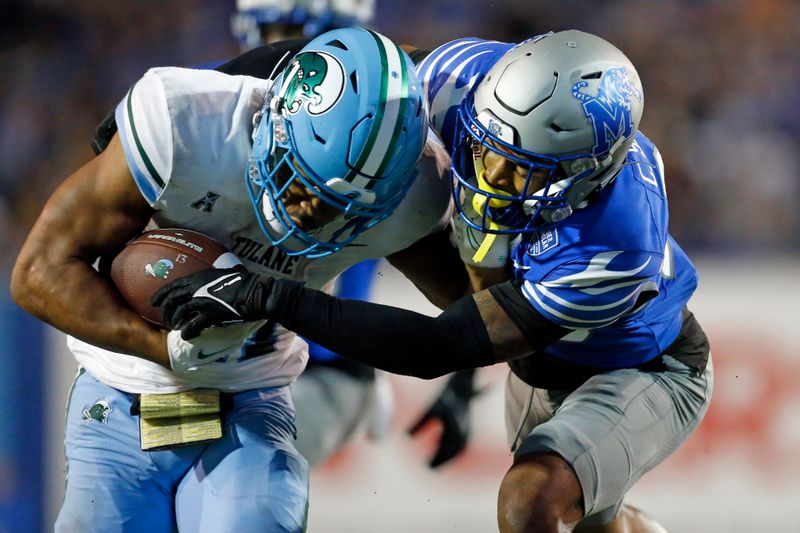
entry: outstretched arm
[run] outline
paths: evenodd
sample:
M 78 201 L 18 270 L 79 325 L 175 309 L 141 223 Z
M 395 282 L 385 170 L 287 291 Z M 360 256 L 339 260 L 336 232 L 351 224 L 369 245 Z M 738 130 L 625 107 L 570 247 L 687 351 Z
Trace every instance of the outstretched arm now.
M 403 309 L 364 302 L 330 299 L 323 293 L 313 292 L 297 284 L 276 283 L 265 307 L 284 326 L 305 336 L 317 337 L 315 341 L 330 347 L 343 355 L 390 372 L 430 379 L 458 370 L 494 364 L 502 352 L 502 345 L 495 346 L 483 324 L 480 306 L 489 302 L 482 301 L 486 295 L 464 297 L 445 309 L 438 317 L 432 317 Z
M 254 320 L 268 318 L 336 352 L 390 372 L 431 379 L 457 370 L 488 365 L 531 354 L 562 337 L 568 330 L 553 324 L 535 312 L 511 282 L 464 297 L 448 307 L 436 318 L 408 310 L 366 302 L 337 299 L 319 291 L 305 288 L 300 283 L 230 270 L 207 270 L 177 280 L 156 293 L 150 302 L 160 307 L 165 322 L 181 330 L 185 339 L 192 339 L 209 326 L 232 320 Z

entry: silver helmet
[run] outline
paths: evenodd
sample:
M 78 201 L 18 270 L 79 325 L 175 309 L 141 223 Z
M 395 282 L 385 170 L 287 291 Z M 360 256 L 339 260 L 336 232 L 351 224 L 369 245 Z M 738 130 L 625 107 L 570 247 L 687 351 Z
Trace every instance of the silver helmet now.
M 461 136 L 456 139 L 453 161 L 457 204 L 460 213 L 471 226 L 489 233 L 513 233 L 534 231 L 560 222 L 587 203 L 595 191 L 601 190 L 616 177 L 638 130 L 643 110 L 643 93 L 639 76 L 629 59 L 618 49 L 600 37 L 575 30 L 540 35 L 506 52 L 477 85 L 472 96 L 465 99 L 459 111 Z M 526 185 L 517 196 L 494 188 L 484 180 L 481 153 L 486 150 L 496 152 L 528 170 Z M 528 192 L 533 175 L 543 171 L 548 175 L 545 186 L 538 191 Z M 465 206 L 464 197 L 472 198 Z

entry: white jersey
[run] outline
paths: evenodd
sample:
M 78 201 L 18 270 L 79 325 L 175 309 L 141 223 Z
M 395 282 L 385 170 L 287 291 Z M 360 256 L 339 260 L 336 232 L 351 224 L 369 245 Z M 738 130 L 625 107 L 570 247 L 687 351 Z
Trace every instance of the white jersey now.
M 319 259 L 292 257 L 268 243 L 259 226 L 245 184 L 245 170 L 251 148 L 252 116 L 260 109 L 272 81 L 245 76 L 231 76 L 214 71 L 166 67 L 149 70 L 117 107 L 116 119 L 127 162 L 140 191 L 156 211 L 152 219 L 155 226 L 192 229 L 211 236 L 234 252 L 249 270 L 281 278 L 305 282 L 308 287 L 321 289 L 347 267 L 365 259 L 383 257 L 405 248 L 426 235 L 446 226 L 451 215 L 448 157 L 434 135 L 430 135 L 416 181 L 394 214 L 364 233 L 343 250 Z M 200 387 L 232 391 L 289 384 L 303 371 L 308 356 L 305 342 L 277 324 L 267 324 L 249 341 L 238 360 L 208 364 L 186 374 L 178 374 L 142 358 L 108 351 L 71 337 L 67 343 L 80 364 L 96 378 L 109 385 L 128 392 L 166 393 Z

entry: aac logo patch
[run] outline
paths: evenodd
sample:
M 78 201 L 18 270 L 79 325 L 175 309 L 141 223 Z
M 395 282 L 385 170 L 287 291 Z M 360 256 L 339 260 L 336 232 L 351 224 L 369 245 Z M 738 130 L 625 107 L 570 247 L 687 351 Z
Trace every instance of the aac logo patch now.
M 533 256 L 538 256 L 559 245 L 559 238 L 557 228 L 554 228 L 549 230 L 533 233 L 527 248 L 527 254 Z
M 167 278 L 170 272 L 174 267 L 174 263 L 167 259 L 159 259 L 156 263 L 152 264 L 147 264 L 145 268 L 145 272 L 149 275 L 155 277 L 163 279 Z
M 103 424 L 107 423 L 109 415 L 113 410 L 111 403 L 104 399 L 98 399 L 93 404 L 85 406 L 82 411 L 82 420 L 87 423 L 98 422 Z
M 491 119 L 487 128 L 490 134 L 497 136 L 501 136 L 503 132 L 503 128 L 501 124 Z
M 214 207 L 215 202 L 219 199 L 221 195 L 212 191 L 208 191 L 203 198 L 201 198 L 190 204 L 192 208 L 196 209 L 204 213 L 211 213 Z

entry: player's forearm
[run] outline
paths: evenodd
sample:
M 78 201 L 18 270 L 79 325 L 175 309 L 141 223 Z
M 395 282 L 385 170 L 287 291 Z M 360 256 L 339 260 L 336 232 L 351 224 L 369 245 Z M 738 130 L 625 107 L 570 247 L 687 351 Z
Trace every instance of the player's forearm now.
M 31 314 L 64 332 L 94 345 L 114 351 L 138 356 L 169 367 L 165 337 L 166 333 L 147 323 L 123 303 L 115 288 L 86 262 L 78 259 L 50 265 L 42 256 L 22 254 L 13 271 L 11 288 L 12 296 L 17 304 Z
M 502 267 L 484 268 L 471 265 L 465 265 L 469 278 L 471 292 L 476 293 L 508 280 L 512 277 L 507 267 Z
M 469 292 L 467 273 L 454 247 L 450 244 L 448 231 L 446 229 L 427 236 L 405 249 L 388 256 L 387 260 L 410 280 L 431 303 L 442 309 L 453 303 Z
M 279 279 L 274 285 L 266 307 L 270 316 L 289 329 L 345 356 L 390 372 L 430 379 L 463 369 L 494 364 L 492 345 L 473 300 L 469 297 L 459 301 L 437 317 L 431 317 L 408 310 L 359 301 L 337 299 L 321 292 L 303 288 L 300 284 Z
M 88 162 L 65 180 L 51 195 L 23 245 L 12 273 L 12 294 L 16 302 L 27 311 L 66 333 L 103 348 L 139 356 L 168 366 L 165 334 L 147 323 L 125 305 L 112 283 L 100 275 L 92 266 L 96 258 L 121 248 L 128 239 L 142 231 L 152 215 L 152 210 L 139 191 L 128 169 L 120 141 L 116 136 L 103 153 Z

